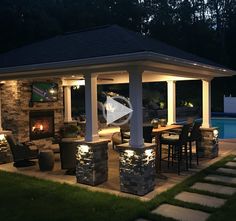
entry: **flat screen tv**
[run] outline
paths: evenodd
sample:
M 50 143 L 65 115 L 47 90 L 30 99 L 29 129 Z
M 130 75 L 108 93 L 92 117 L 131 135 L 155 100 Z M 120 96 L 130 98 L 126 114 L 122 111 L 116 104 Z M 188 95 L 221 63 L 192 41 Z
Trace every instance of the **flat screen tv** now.
M 52 102 L 57 101 L 58 97 L 58 84 L 51 82 L 36 82 L 32 84 L 32 94 L 31 101 L 34 102 Z

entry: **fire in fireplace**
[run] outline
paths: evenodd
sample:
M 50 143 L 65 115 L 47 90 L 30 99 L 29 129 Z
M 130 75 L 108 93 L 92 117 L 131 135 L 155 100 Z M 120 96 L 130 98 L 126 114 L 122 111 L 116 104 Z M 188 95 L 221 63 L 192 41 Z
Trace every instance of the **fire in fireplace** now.
M 29 115 L 29 124 L 30 136 L 30 140 L 34 140 L 38 139 L 51 137 L 54 136 L 54 111 L 31 111 Z

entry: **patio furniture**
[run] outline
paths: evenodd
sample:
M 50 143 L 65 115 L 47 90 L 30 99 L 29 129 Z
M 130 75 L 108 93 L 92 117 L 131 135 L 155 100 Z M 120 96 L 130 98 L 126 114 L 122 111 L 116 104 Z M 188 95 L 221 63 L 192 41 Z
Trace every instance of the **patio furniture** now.
M 30 149 L 28 145 L 21 143 L 16 142 L 13 136 L 11 135 L 7 135 L 6 138 L 11 150 L 13 156 L 14 164 L 12 164 L 16 167 L 25 167 L 32 166 L 36 164 L 37 163 L 31 160 L 36 159 L 38 158 L 38 150 L 36 149 L 34 150 Z
M 191 167 L 192 159 L 192 142 L 196 142 L 196 156 L 197 166 L 199 163 L 199 157 L 198 152 L 199 142 L 201 138 L 201 134 L 200 129 L 201 123 L 196 121 L 193 126 L 189 134 L 188 133 L 188 138 L 187 140 L 189 144 L 189 152 L 190 156 L 189 159 L 190 163 L 190 167 Z
M 130 128 L 128 124 L 125 124 L 120 126 L 120 131 L 122 143 L 128 142 L 130 138 Z
M 54 160 L 54 154 L 52 150 L 41 150 L 39 153 L 38 159 L 39 167 L 41 171 L 49 171 L 53 170 L 55 158 Z
M 188 171 L 188 159 L 187 146 L 188 136 L 190 125 L 188 124 L 185 125 L 184 124 L 180 133 L 168 132 L 163 134 L 160 138 L 160 149 L 161 149 L 163 144 L 168 145 L 168 157 L 167 155 L 168 161 L 168 166 L 169 168 L 170 158 L 171 156 L 172 160 L 172 164 L 173 166 L 173 161 L 176 156 L 178 167 L 178 174 L 180 174 L 180 166 L 182 159 L 182 152 L 183 148 L 184 148 L 186 164 L 186 168 Z
M 143 128 L 143 134 L 144 142 L 147 143 L 152 143 L 152 140 L 154 136 L 152 133 L 153 129 L 153 125 L 144 125 Z
M 120 144 L 129 142 L 130 136 L 129 128 L 126 126 L 124 126 L 120 128 L 120 132 L 115 132 L 112 136 L 111 141 L 112 139 L 112 146 L 114 150 L 115 146 Z M 154 136 L 152 133 L 153 129 L 153 125 L 144 125 L 143 128 L 143 134 L 144 142 L 148 143 L 152 143 L 152 140 Z
M 174 124 L 172 125 L 168 125 L 164 127 L 153 128 L 152 133 L 154 137 L 155 135 L 156 151 L 156 171 L 160 176 L 161 170 L 161 161 L 162 151 L 160 147 L 161 146 L 160 143 L 161 137 L 163 132 L 172 131 L 170 130 L 177 129 L 181 129 L 182 127 L 182 125 L 178 125 Z
M 129 142 L 130 137 L 130 133 L 129 130 L 130 132 L 129 125 L 127 124 L 125 124 L 120 126 L 120 132 L 117 132 L 113 133 L 111 139 L 112 143 L 112 147 L 114 150 L 116 146 L 120 144 Z
M 111 139 L 112 143 L 112 147 L 114 150 L 116 146 L 120 144 L 129 142 L 129 138 L 127 134 L 123 134 L 122 130 L 121 132 L 117 132 L 113 133 Z
M 74 138 L 63 138 L 59 144 L 60 150 L 61 168 L 61 169 L 65 169 L 67 170 L 66 173 L 68 175 L 73 175 L 75 174 L 76 162 L 77 147 L 81 142 L 82 141 Z

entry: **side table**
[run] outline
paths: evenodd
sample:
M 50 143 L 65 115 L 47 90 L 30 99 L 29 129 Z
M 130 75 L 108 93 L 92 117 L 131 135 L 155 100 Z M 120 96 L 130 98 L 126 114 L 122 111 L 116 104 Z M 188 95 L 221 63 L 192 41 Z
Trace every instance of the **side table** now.
M 54 154 L 52 150 L 41 150 L 39 153 L 38 161 L 40 170 L 43 171 L 49 171 L 53 170 L 55 158 L 54 160 Z

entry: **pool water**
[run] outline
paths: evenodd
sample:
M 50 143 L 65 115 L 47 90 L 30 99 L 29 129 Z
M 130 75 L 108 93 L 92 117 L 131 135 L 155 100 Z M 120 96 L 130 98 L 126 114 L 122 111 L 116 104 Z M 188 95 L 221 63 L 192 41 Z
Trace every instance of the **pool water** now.
M 219 129 L 219 138 L 225 139 L 230 138 L 236 138 L 236 118 L 212 118 L 212 126 L 214 127 L 218 127 Z

